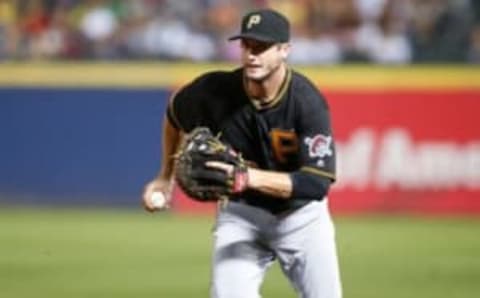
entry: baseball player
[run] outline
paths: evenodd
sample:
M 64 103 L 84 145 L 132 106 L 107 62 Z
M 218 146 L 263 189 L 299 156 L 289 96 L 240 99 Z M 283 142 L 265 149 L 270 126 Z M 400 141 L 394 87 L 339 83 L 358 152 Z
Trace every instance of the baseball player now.
M 189 132 L 199 126 L 207 126 L 214 134 L 221 133 L 221 140 L 240 152 L 250 165 L 247 170 L 248 179 L 244 191 L 232 196 L 226 204 L 219 204 L 214 231 L 214 242 L 212 266 L 211 298 L 248 298 L 261 297 L 259 292 L 265 272 L 276 259 L 300 298 L 341 298 L 341 287 L 335 241 L 334 228 L 329 214 L 327 196 L 330 185 L 335 181 L 335 151 L 328 106 L 326 100 L 309 80 L 289 67 L 286 62 L 290 49 L 290 33 L 288 20 L 277 12 L 266 8 L 248 13 L 242 19 L 241 32 L 229 40 L 240 40 L 242 67 L 228 72 L 217 71 L 203 74 L 181 89 L 174 95 L 169 105 L 164 126 L 163 140 L 164 148 L 162 169 L 158 177 L 146 185 L 143 200 L 146 209 L 153 212 L 155 208 L 148 199 L 154 191 L 167 191 L 173 168 L 171 157 L 177 148 L 182 133 Z M 218 161 L 208 162 L 207 166 L 228 172 L 232 170 L 230 165 Z

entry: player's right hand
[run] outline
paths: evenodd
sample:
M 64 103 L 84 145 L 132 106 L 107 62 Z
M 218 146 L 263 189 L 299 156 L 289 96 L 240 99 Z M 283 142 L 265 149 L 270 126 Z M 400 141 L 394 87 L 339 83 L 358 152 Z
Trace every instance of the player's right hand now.
M 161 210 L 169 209 L 170 197 L 170 189 L 171 185 L 170 181 L 160 178 L 156 178 L 145 185 L 142 196 L 142 203 L 145 210 L 149 212 L 153 212 Z M 166 199 L 166 205 L 160 208 L 154 205 L 152 201 L 152 195 L 156 192 L 162 192 Z

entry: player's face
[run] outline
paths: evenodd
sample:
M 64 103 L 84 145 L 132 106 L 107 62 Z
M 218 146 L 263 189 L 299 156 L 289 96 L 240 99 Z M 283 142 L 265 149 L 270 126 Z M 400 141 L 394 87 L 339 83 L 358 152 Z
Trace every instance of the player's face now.
M 287 57 L 289 52 L 289 44 L 284 44 L 263 42 L 251 39 L 241 39 L 242 57 L 242 62 L 244 69 L 244 73 L 247 79 L 258 81 L 261 81 L 266 79 L 280 67 Z

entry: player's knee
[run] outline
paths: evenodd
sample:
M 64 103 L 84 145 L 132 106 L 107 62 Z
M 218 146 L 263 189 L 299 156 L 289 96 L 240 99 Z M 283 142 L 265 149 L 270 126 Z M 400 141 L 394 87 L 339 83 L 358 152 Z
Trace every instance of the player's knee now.
M 214 267 L 211 288 L 211 297 L 218 298 L 260 298 L 259 290 L 262 276 L 263 276 L 262 271 L 252 263 L 244 260 L 240 261 L 229 260 L 218 263 L 216 263 Z

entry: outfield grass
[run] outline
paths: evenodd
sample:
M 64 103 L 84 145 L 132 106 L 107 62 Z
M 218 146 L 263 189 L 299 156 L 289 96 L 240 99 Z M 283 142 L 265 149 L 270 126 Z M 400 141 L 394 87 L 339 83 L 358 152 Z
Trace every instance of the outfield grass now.
M 156 297 L 182 298 L 187 297 L 208 297 L 209 263 L 212 217 L 183 217 L 166 214 L 149 215 L 139 210 L 120 210 L 13 209 L 0 206 L 0 297 L 11 298 L 30 297 L 43 298 L 139 297 L 143 298 Z M 442 298 L 465 298 L 478 297 L 480 290 L 480 219 L 440 219 L 396 216 L 398 217 L 335 217 L 344 288 L 345 298 L 397 298 L 401 297 Z M 263 297 L 296 297 L 278 268 L 274 267 L 268 274 L 263 289 Z

